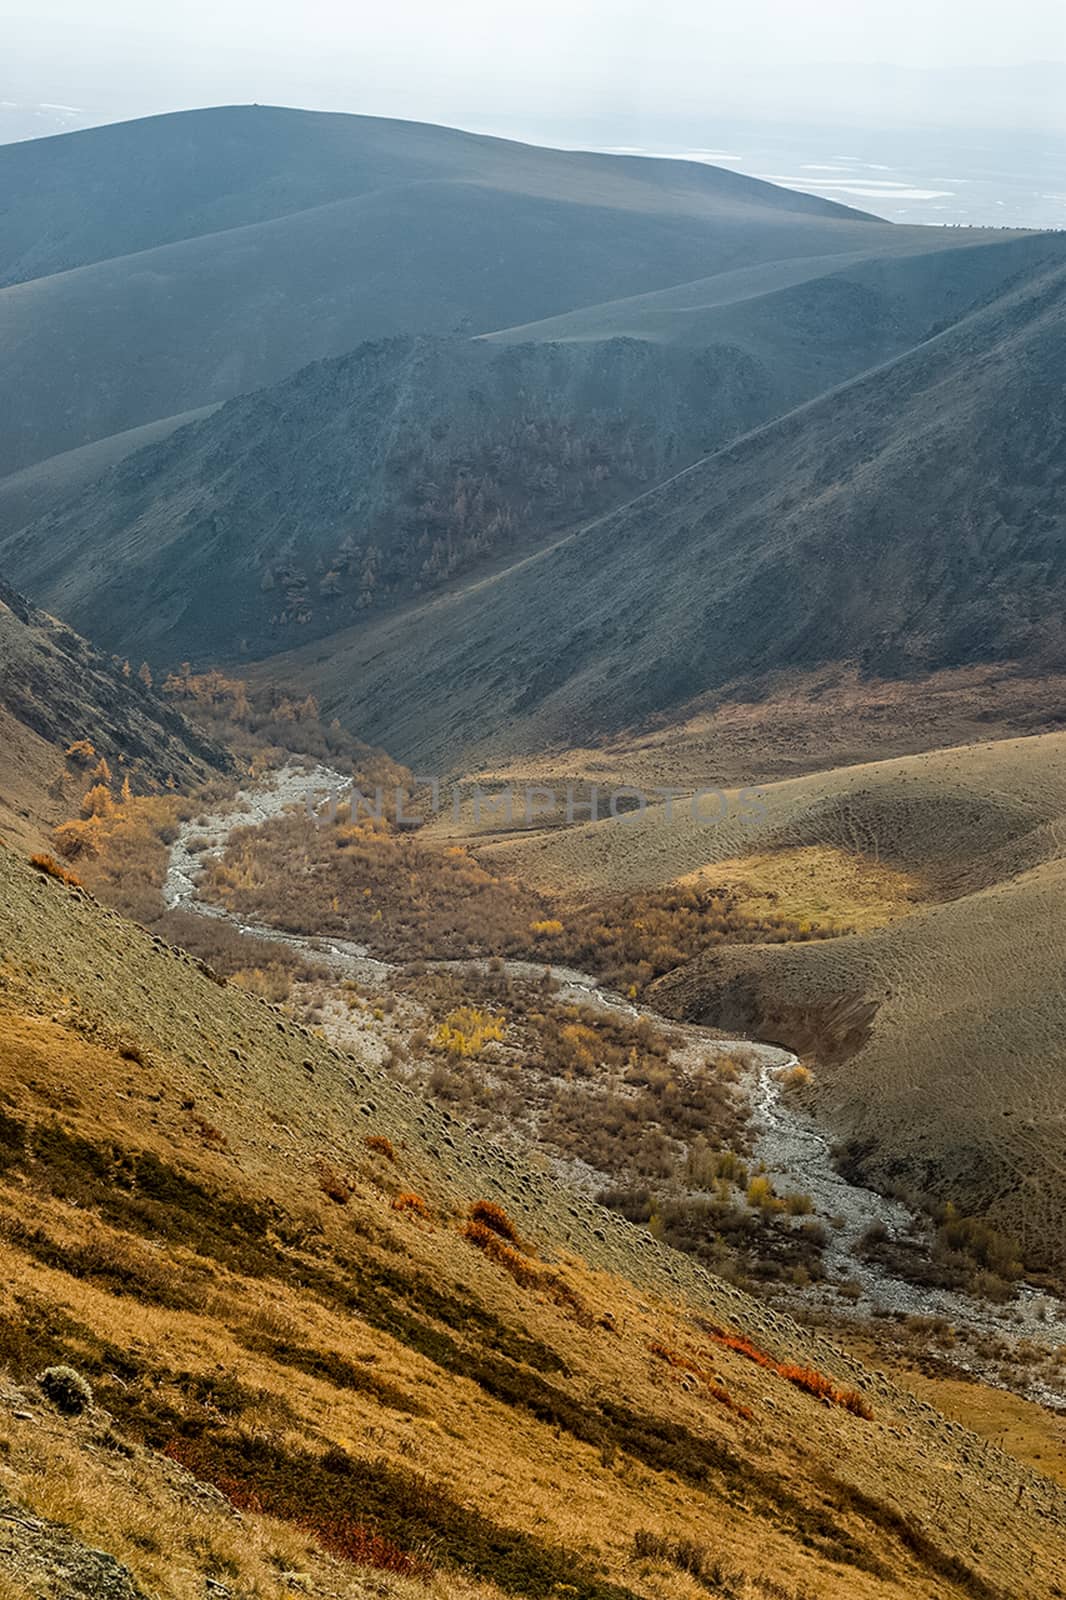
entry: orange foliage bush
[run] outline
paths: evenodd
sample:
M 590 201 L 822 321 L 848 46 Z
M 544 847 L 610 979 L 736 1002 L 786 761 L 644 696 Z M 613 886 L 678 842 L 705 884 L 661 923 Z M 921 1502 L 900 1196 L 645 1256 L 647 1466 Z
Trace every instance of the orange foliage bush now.
M 507 1242 L 518 1245 L 520 1240 L 516 1229 L 504 1210 L 494 1202 L 479 1200 L 472 1205 L 469 1212 L 471 1220 L 490 1229 Z
M 370 1135 L 364 1139 L 365 1146 L 368 1150 L 381 1155 L 391 1163 L 395 1163 L 396 1159 L 395 1150 L 391 1142 L 386 1136 L 378 1135 Z
M 517 1283 L 523 1287 L 540 1286 L 543 1274 L 526 1256 L 502 1239 L 499 1234 L 486 1224 L 476 1221 L 469 1221 L 464 1228 L 463 1237 L 489 1257 L 507 1270 Z
M 408 1212 L 427 1220 L 431 1220 L 431 1211 L 424 1199 L 416 1193 L 410 1192 L 402 1192 L 394 1197 L 391 1203 L 391 1209 L 398 1212 Z
M 81 880 L 74 874 L 58 863 L 50 854 L 35 854 L 30 859 L 30 864 L 37 870 L 63 883 L 73 887 L 81 887 Z
M 838 1390 L 830 1379 L 815 1369 L 779 1362 L 743 1336 L 718 1329 L 708 1329 L 714 1342 L 721 1347 L 739 1354 L 768 1370 L 810 1395 L 838 1406 L 865 1420 L 872 1420 L 874 1412 L 868 1401 L 856 1390 Z
M 753 1411 L 743 1403 L 735 1401 L 714 1374 L 694 1359 L 655 1340 L 649 1346 L 651 1353 L 674 1368 L 684 1371 L 698 1378 L 715 1400 L 746 1420 L 753 1420 Z

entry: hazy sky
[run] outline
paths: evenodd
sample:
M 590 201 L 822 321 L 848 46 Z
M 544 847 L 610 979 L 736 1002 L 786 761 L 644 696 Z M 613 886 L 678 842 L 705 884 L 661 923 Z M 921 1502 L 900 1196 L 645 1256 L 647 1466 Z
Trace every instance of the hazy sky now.
M 800 0 L 543 0 L 522 9 L 492 0 L 128 0 L 0 0 L 0 102 L 56 102 L 88 111 L 93 120 L 207 103 L 255 100 L 373 112 L 513 131 L 524 122 L 542 134 L 555 125 L 559 138 L 601 120 L 615 129 L 681 126 L 720 113 L 789 117 L 798 114 L 904 122 L 991 118 L 1033 124 L 1059 119 L 1062 73 L 1002 71 L 1066 62 L 1066 2 L 1059 0 Z

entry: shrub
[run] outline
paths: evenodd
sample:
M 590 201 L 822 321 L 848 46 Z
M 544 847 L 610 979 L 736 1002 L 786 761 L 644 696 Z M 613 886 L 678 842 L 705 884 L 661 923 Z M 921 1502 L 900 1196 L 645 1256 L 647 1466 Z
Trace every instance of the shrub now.
M 46 1397 L 65 1415 L 78 1415 L 91 1407 L 93 1398 L 91 1386 L 74 1368 L 66 1365 L 57 1365 L 45 1369 L 36 1380 Z
M 96 751 L 91 742 L 85 739 L 80 739 L 74 741 L 67 749 L 65 753 L 67 760 L 78 766 L 86 767 L 96 759 Z
M 492 1201 L 479 1200 L 471 1206 L 469 1215 L 472 1221 L 481 1224 L 490 1229 L 507 1242 L 516 1245 L 520 1243 L 519 1236 L 516 1229 L 504 1210 Z
M 382 1155 L 385 1159 L 392 1163 L 396 1163 L 396 1153 L 391 1141 L 384 1135 L 370 1135 L 364 1139 L 365 1147 L 372 1152 Z
M 521 1287 L 539 1286 L 542 1281 L 542 1272 L 518 1250 L 506 1242 L 491 1227 L 476 1221 L 469 1221 L 463 1231 L 463 1237 L 490 1258 L 506 1269 Z
M 867 1420 L 873 1420 L 873 1409 L 869 1403 L 862 1394 L 854 1390 L 843 1390 L 836 1395 L 836 1403 L 853 1414 Z
M 346 1205 L 353 1191 L 346 1179 L 335 1168 L 324 1162 L 319 1165 L 318 1172 L 319 1188 L 325 1196 L 338 1205 Z
M 450 1013 L 438 1026 L 431 1040 L 432 1047 L 464 1059 L 477 1057 L 488 1042 L 500 1041 L 504 1038 L 506 1026 L 505 1019 L 471 1006 L 461 1006 Z
M 672 1367 L 690 1374 L 698 1379 L 716 1401 L 746 1420 L 753 1420 L 753 1413 L 749 1407 L 739 1402 L 735 1401 L 713 1372 L 695 1358 L 673 1349 L 660 1341 L 654 1341 L 648 1346 L 651 1353 Z
M 402 1192 L 393 1198 L 391 1205 L 392 1210 L 403 1213 L 408 1212 L 427 1220 L 431 1219 L 431 1211 L 424 1199 L 416 1193 L 410 1192 Z
M 707 1329 L 716 1344 L 743 1356 L 780 1377 L 806 1393 L 840 1407 L 865 1420 L 872 1420 L 874 1414 L 871 1406 L 859 1392 L 854 1390 L 838 1390 L 829 1378 L 812 1368 L 779 1362 L 742 1335 L 733 1334 L 720 1329 Z
M 74 874 L 59 864 L 50 854 L 35 854 L 30 859 L 30 863 L 36 870 L 72 887 L 81 887 L 81 880 Z

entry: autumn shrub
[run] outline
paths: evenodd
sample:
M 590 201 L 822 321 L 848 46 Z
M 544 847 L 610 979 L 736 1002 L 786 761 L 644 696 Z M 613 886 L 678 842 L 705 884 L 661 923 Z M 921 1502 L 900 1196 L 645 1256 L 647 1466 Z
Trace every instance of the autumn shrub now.
M 325 1196 L 338 1205 L 346 1205 L 351 1197 L 353 1190 L 346 1178 L 335 1168 L 322 1161 L 318 1168 L 318 1186 Z
M 501 1206 L 491 1201 L 480 1200 L 471 1205 L 469 1214 L 472 1221 L 481 1224 L 490 1229 L 506 1241 L 516 1245 L 520 1243 L 516 1228 Z
M 874 1410 L 861 1394 L 851 1389 L 838 1389 L 829 1378 L 811 1367 L 780 1362 L 742 1335 L 732 1333 L 704 1324 L 715 1344 L 740 1355 L 769 1371 L 811 1396 L 838 1406 L 865 1420 L 872 1420 Z
M 753 1412 L 745 1404 L 735 1401 L 717 1377 L 701 1360 L 672 1348 L 661 1341 L 654 1341 L 649 1344 L 650 1352 L 663 1362 L 696 1378 L 715 1401 L 748 1421 L 753 1420 Z
M 391 1202 L 391 1209 L 397 1212 L 409 1213 L 426 1220 L 430 1220 L 432 1213 L 424 1199 L 416 1193 L 405 1191 L 396 1195 Z
M 235 1470 L 221 1469 L 204 1447 L 192 1440 L 176 1436 L 167 1443 L 162 1453 L 197 1475 L 207 1478 L 234 1507 L 251 1513 L 279 1515 L 306 1529 L 326 1551 L 354 1565 L 427 1581 L 433 1570 L 425 1560 L 404 1550 L 396 1541 L 365 1524 L 345 1508 L 331 1509 L 318 1505 L 301 1509 L 298 1494 L 269 1483 L 260 1484 Z M 321 1458 L 321 1468 L 325 1473 L 344 1474 L 347 1462 L 344 1452 L 334 1447 Z
M 516 1248 L 506 1242 L 490 1227 L 478 1221 L 468 1221 L 463 1230 L 463 1237 L 487 1256 L 506 1269 L 521 1287 L 532 1287 L 541 1284 L 542 1271 Z
M 81 887 L 81 880 L 73 873 L 58 863 L 50 854 L 34 854 L 30 859 L 30 863 L 36 870 L 53 878 L 62 883 L 72 887 Z
M 431 1048 L 465 1059 L 478 1057 L 488 1043 L 502 1041 L 506 1031 L 506 1020 L 502 1017 L 493 1015 L 473 1006 L 462 1006 L 451 1012 L 438 1026 L 431 1038 Z
M 96 760 L 96 750 L 90 741 L 86 739 L 80 739 L 72 742 L 68 747 L 65 753 L 66 759 L 74 765 L 81 767 L 87 767 Z
M 364 1143 L 365 1147 L 372 1152 L 381 1155 L 389 1162 L 395 1164 L 396 1160 L 396 1152 L 388 1137 L 381 1135 L 370 1135 L 365 1138 Z

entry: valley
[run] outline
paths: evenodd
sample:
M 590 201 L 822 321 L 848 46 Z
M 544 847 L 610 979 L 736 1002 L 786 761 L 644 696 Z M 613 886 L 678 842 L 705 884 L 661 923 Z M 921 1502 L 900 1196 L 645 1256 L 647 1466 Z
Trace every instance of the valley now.
M 834 1161 L 828 1140 L 783 1087 L 798 1059 L 789 1052 L 749 1039 L 724 1038 L 719 1031 L 676 1022 L 605 988 L 597 978 L 564 966 L 495 958 L 492 964 L 439 959 L 425 948 L 415 969 L 454 975 L 461 996 L 476 985 L 476 974 L 494 970 L 504 986 L 548 980 L 563 1005 L 640 1021 L 664 1034 L 670 1046 L 665 1065 L 684 1078 L 688 1064 L 714 1059 L 735 1064 L 737 1091 L 742 1104 L 737 1154 L 782 1193 L 802 1194 L 825 1239 L 820 1266 L 830 1288 L 847 1293 L 827 1296 L 834 1317 L 870 1324 L 871 1319 L 926 1320 L 951 1330 L 951 1348 L 944 1361 L 991 1382 L 1003 1381 L 1045 1404 L 1066 1407 L 1066 1372 L 1059 1357 L 1066 1346 L 1066 1307 L 1057 1295 L 1021 1284 L 1002 1306 L 897 1277 L 863 1253 L 863 1241 L 871 1227 L 911 1244 L 920 1262 L 932 1239 L 930 1226 L 900 1203 L 849 1182 Z M 225 810 L 185 821 L 171 849 L 163 893 L 165 907 L 229 921 L 242 936 L 281 943 L 330 975 L 322 1008 L 325 1033 L 339 1044 L 367 1043 L 366 1012 L 356 1014 L 355 1026 L 336 994 L 346 983 L 358 985 L 372 1000 L 398 988 L 415 1000 L 415 1014 L 405 1016 L 399 1027 L 409 1035 L 426 1014 L 418 1008 L 419 983 L 401 982 L 412 963 L 391 960 L 360 945 L 315 935 L 301 935 L 243 919 L 197 890 L 209 861 L 224 857 L 232 835 L 293 811 L 309 827 L 324 826 L 306 813 L 325 793 L 335 796 L 342 812 L 352 781 L 335 769 L 290 767 L 272 775 L 266 788 L 241 791 Z M 525 1154 L 537 1144 L 537 1129 L 509 1107 L 504 1118 L 477 1116 L 493 1137 Z M 553 1164 L 562 1177 L 598 1192 L 608 1180 L 627 1176 L 556 1157 Z M 783 1297 L 794 1310 L 809 1296 L 817 1304 L 827 1298 L 821 1285 Z M 408 1060 L 400 1070 L 402 1080 L 423 1087 L 426 1074 Z M 386 1060 L 394 1028 L 391 1016 L 379 1031 Z M 1012 1349 L 1025 1347 L 1025 1364 L 1011 1376 Z M 492 1073 L 479 1061 L 467 1070 Z
M 832 178 L 788 187 L 698 160 L 552 148 L 396 118 L 234 103 L 0 146 L 0 1471 L 0 1600 L 1038 1600 L 1066 1598 L 1066 646 L 1066 232 L 909 225 L 837 202 Z

